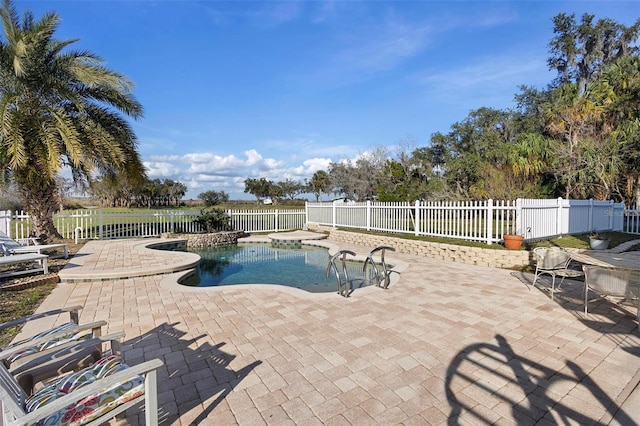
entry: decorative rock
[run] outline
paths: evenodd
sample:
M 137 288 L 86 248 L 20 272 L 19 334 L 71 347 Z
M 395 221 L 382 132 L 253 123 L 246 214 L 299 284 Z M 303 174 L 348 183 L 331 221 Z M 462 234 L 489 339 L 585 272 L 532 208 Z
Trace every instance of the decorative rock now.
M 198 248 L 217 247 L 227 245 L 236 244 L 238 239 L 248 235 L 243 231 L 231 231 L 229 232 L 206 233 L 200 234 L 184 234 L 166 233 L 161 235 L 162 238 L 178 238 L 187 240 L 187 247 Z

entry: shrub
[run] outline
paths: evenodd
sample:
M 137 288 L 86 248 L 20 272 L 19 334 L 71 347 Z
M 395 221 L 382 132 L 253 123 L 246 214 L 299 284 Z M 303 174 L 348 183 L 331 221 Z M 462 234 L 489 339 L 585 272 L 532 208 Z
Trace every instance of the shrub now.
M 194 220 L 205 232 L 209 233 L 221 231 L 225 231 L 230 229 L 229 220 L 229 216 L 221 209 L 202 209 L 199 216 Z

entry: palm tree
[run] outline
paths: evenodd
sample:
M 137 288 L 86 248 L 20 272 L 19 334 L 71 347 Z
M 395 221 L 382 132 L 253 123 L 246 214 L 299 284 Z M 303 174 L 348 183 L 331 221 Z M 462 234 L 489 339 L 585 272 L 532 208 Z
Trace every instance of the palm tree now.
M 314 174 L 311 179 L 309 186 L 311 191 L 315 196 L 317 202 L 319 201 L 320 197 L 323 193 L 329 193 L 331 189 L 331 179 L 328 173 L 322 170 L 317 170 Z
M 65 50 L 77 40 L 56 40 L 54 34 L 61 19 L 54 13 L 46 13 L 37 21 L 30 12 L 25 12 L 20 20 L 11 1 L 3 0 L 0 13 L 5 37 L 0 38 L 0 168 L 10 173 L 31 216 L 34 232 L 38 235 L 60 237 L 54 226 L 53 215 L 57 206 L 56 199 L 57 191 L 56 176 L 63 166 L 70 167 L 75 181 L 90 180 L 98 175 L 107 176 L 121 174 L 132 180 L 144 179 L 145 171 L 136 148 L 136 137 L 124 115 L 136 119 L 142 117 L 142 105 L 130 94 L 133 84 L 124 76 L 106 68 L 99 57 L 86 50 Z

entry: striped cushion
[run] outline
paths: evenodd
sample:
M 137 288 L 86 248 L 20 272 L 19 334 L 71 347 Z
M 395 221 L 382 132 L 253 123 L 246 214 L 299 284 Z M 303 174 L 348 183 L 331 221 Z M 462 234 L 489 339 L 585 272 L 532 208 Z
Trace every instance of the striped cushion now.
M 37 425 L 82 425 L 94 420 L 114 408 L 139 396 L 144 393 L 144 379 L 140 375 L 129 380 L 115 385 L 98 393 L 88 396 L 75 404 L 67 407 L 38 422 Z M 49 403 L 97 380 L 128 368 L 118 356 L 111 355 L 100 360 L 93 365 L 80 371 L 60 378 L 34 393 L 25 403 L 26 412 L 31 412 Z
M 69 330 L 69 333 L 63 335 L 50 340 L 45 341 L 37 345 L 25 349 L 11 356 L 6 358 L 5 363 L 8 367 L 12 363 L 21 358 L 68 342 L 78 340 L 81 334 L 74 334 L 73 328 L 78 326 L 77 324 L 70 322 L 55 327 L 20 341 L 11 344 L 3 349 L 5 350 L 10 349 L 28 342 L 57 333 Z

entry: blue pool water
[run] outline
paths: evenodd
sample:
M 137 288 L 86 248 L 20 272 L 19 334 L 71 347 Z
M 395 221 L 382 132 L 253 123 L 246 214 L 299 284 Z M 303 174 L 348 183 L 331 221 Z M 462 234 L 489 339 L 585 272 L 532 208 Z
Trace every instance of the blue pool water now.
M 337 292 L 338 286 L 335 274 L 332 270 L 330 276 L 326 277 L 326 270 L 330 257 L 327 250 L 322 248 L 302 245 L 295 248 L 273 246 L 269 244 L 258 244 L 250 245 L 240 244 L 222 247 L 201 249 L 190 248 L 189 251 L 201 255 L 201 260 L 196 273 L 181 280 L 179 284 L 200 287 L 224 286 L 242 284 L 274 284 L 298 288 L 311 292 Z M 363 264 L 358 262 L 347 262 L 351 286 L 355 289 L 371 283 L 363 278 Z M 341 262 L 337 263 L 341 272 Z

